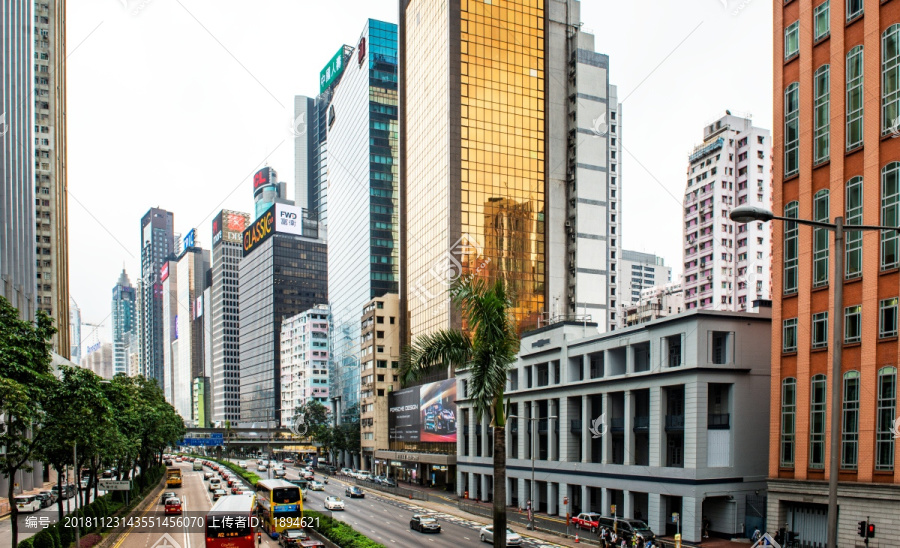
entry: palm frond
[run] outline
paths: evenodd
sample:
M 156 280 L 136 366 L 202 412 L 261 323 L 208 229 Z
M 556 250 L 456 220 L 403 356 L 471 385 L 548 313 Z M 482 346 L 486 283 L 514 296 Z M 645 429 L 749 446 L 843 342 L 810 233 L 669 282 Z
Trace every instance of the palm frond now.
M 438 365 L 443 365 L 458 368 L 466 365 L 472 357 L 472 342 L 466 334 L 458 330 L 440 330 L 435 332 L 417 337 L 413 344 L 405 349 L 401 355 L 401 382 L 405 385 L 421 379 L 429 370 Z

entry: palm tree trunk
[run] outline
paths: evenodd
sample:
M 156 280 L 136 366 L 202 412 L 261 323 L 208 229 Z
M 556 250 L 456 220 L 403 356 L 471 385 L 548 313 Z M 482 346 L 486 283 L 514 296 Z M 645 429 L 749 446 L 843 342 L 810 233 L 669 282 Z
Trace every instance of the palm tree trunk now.
M 506 510 L 506 443 L 505 426 L 493 426 L 493 464 L 494 468 L 493 487 L 493 514 L 494 548 L 506 548 L 506 540 L 507 519 Z

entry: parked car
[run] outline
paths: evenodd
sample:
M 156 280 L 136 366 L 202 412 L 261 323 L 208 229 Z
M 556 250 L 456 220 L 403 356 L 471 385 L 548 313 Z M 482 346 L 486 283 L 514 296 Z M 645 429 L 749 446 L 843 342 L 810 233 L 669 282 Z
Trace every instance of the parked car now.
M 182 515 L 182 507 L 181 500 L 176 497 L 172 497 L 167 499 L 165 503 L 165 514 L 173 514 Z
M 621 518 L 615 519 L 608 517 L 601 517 L 599 520 L 599 526 L 612 529 L 615 524 L 619 538 L 624 538 L 630 545 L 635 535 L 640 535 L 646 541 L 655 540 L 656 536 L 647 524 L 640 520 Z
M 350 469 L 345 467 L 346 468 L 341 468 L 340 473 L 342 475 L 351 475 L 351 471 Z
M 510 529 L 507 529 L 506 534 L 506 542 L 507 546 L 521 546 L 523 541 L 521 536 Z M 480 540 L 483 542 L 493 543 L 493 525 L 488 525 L 480 528 Z
M 279 535 L 278 542 L 282 548 L 288 548 L 299 547 L 303 541 L 308 540 L 308 535 L 301 529 L 286 529 Z
M 213 501 L 215 501 L 222 497 L 227 495 L 228 493 L 223 489 L 217 489 L 213 491 Z
M 283 462 L 287 464 L 291 464 L 295 461 L 294 460 L 290 458 L 287 458 L 283 459 Z
M 308 483 L 308 489 L 311 491 L 324 491 L 324 484 L 320 482 L 316 481 L 312 481 Z
M 390 478 L 386 478 L 382 483 L 383 486 L 388 487 L 397 487 L 397 483 L 392 479 Z
M 356 486 L 348 486 L 345 490 L 345 495 L 349 498 L 364 498 L 365 495 L 362 489 Z
M 599 529 L 599 524 L 600 514 L 591 512 L 586 513 L 581 513 L 571 519 L 575 529 L 586 529 L 593 533 Z
M 49 507 L 52 503 L 52 497 L 48 494 L 42 493 L 35 494 L 35 496 L 40 502 L 41 508 Z
M 38 511 L 42 508 L 40 500 L 35 495 L 17 496 L 14 500 L 18 510 L 21 513 L 33 513 Z
M 441 533 L 441 525 L 433 516 L 416 514 L 411 517 L 410 524 L 410 529 L 425 533 Z
M 64 484 L 63 486 L 55 485 L 52 487 L 52 491 L 63 498 L 63 500 L 67 500 L 75 495 L 74 485 L 70 484 Z
M 345 510 L 344 503 L 340 497 L 332 496 L 325 497 L 324 506 L 327 510 Z
M 58 494 L 54 491 L 41 491 L 41 494 L 45 494 L 49 496 L 50 496 L 51 501 L 51 505 L 57 502 L 58 500 Z

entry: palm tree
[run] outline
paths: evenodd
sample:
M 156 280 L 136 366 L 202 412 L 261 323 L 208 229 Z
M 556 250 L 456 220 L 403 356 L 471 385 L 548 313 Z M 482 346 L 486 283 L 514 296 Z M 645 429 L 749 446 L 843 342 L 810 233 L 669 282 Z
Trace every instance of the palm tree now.
M 403 354 L 401 372 L 404 384 L 415 382 L 440 365 L 469 373 L 467 398 L 471 401 L 477 417 L 490 416 L 493 433 L 493 456 L 494 476 L 493 517 L 494 547 L 505 548 L 507 524 L 506 509 L 506 450 L 504 393 L 509 369 L 516 359 L 519 343 L 511 310 L 512 303 L 502 279 L 490 282 L 468 276 L 457 280 L 450 288 L 451 300 L 462 313 L 467 331 L 447 329 L 419 336 Z

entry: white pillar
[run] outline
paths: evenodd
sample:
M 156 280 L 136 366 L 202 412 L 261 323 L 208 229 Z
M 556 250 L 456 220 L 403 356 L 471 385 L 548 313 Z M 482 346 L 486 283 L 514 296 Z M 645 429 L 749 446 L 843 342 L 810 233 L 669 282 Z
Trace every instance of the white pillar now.
M 590 411 L 590 398 L 586 395 L 582 395 L 582 420 L 581 443 L 582 443 L 581 462 L 586 463 L 591 461 L 591 440 L 590 433 L 588 428 L 591 420 Z
M 682 539 L 691 543 L 700 543 L 702 534 L 701 530 L 702 526 L 702 498 L 687 497 L 683 497 L 681 517 L 682 521 L 681 525 L 682 529 Z
M 469 499 L 477 499 L 478 485 L 476 479 L 476 474 L 473 472 L 468 472 L 469 479 L 467 487 L 469 492 Z
M 552 482 L 547 481 L 547 512 L 549 516 L 557 515 L 557 505 L 559 501 L 558 494 L 558 488 L 559 484 Z
M 559 434 L 560 440 L 559 445 L 559 449 L 557 457 L 559 461 L 564 462 L 569 461 L 570 431 L 570 424 L 568 398 L 564 396 L 560 398 L 557 412 L 559 428 Z
M 623 508 L 620 515 L 624 517 L 629 519 L 633 519 L 633 495 L 631 491 L 627 490 L 623 490 Z
M 517 483 L 519 506 L 521 508 L 526 508 L 526 501 L 530 498 L 530 494 L 526 486 L 526 481 L 523 476 L 523 478 L 517 478 L 518 485 Z
M 567 483 L 557 483 L 557 502 L 559 510 L 558 513 L 559 516 L 564 516 L 569 510 L 568 506 L 565 504 L 565 500 L 568 496 L 569 486 Z
M 600 513 L 601 515 L 612 516 L 612 513 L 610 512 L 611 504 L 611 499 L 609 489 L 604 486 L 601 490 L 601 508 Z M 622 514 L 618 514 L 620 518 Z M 616 511 L 619 511 L 618 507 Z
M 624 439 L 624 465 L 633 465 L 635 461 L 634 454 L 634 449 L 635 443 L 633 429 L 633 417 L 634 413 L 633 404 L 632 391 L 627 389 L 624 393 L 624 431 L 623 435 Z
M 612 399 L 609 393 L 604 392 L 602 395 L 602 412 L 606 413 L 607 419 L 606 433 L 604 435 L 601 440 L 601 458 L 603 464 L 611 464 L 613 461 L 613 453 L 612 449 L 613 445 L 612 440 L 612 434 L 610 430 L 611 424 L 611 419 Z
M 476 445 L 477 437 L 476 433 L 475 410 L 472 408 L 468 408 L 469 438 L 469 455 L 473 457 L 476 455 Z
M 581 505 L 581 509 L 576 509 L 575 512 L 587 512 L 592 511 L 591 504 L 589 489 L 587 485 L 581 485 L 581 499 L 582 503 Z
M 660 493 L 648 493 L 648 510 L 647 523 L 650 528 L 659 535 L 665 532 L 666 518 L 666 514 L 665 501 Z
M 649 461 L 648 463 L 650 467 L 659 467 L 663 465 L 665 453 L 664 422 L 662 404 L 662 388 L 658 385 L 649 387 L 649 432 L 648 436 L 649 446 Z
M 548 461 L 559 461 L 559 456 L 556 447 L 556 440 L 557 438 L 556 429 L 559 424 L 559 414 L 557 408 L 556 399 L 548 399 L 548 417 L 556 416 L 558 418 L 552 419 L 548 418 L 547 424 L 548 428 Z

